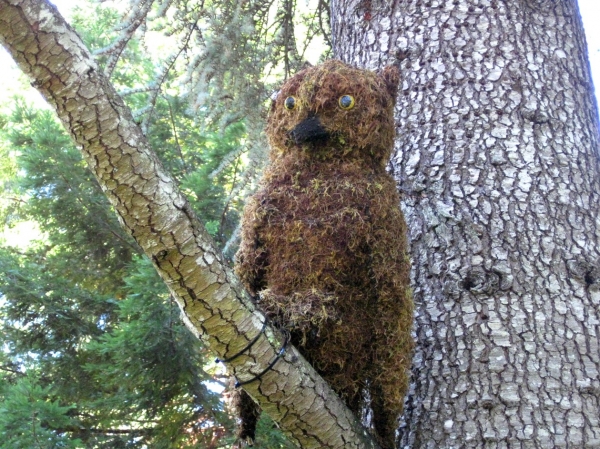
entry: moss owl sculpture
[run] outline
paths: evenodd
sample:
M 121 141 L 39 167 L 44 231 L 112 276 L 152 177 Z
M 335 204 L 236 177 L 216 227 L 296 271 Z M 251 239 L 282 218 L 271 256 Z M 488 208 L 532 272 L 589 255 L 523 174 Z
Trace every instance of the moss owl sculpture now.
M 409 285 L 409 264 L 406 239 L 406 226 L 401 212 L 395 182 L 385 169 L 392 150 L 395 131 L 393 108 L 399 77 L 397 69 L 389 66 L 379 74 L 353 68 L 339 61 L 331 60 L 321 65 L 304 69 L 285 83 L 272 104 L 266 130 L 270 145 L 270 165 L 265 171 L 260 188 L 246 205 L 242 225 L 242 242 L 237 255 L 236 272 L 272 322 L 288 331 L 292 342 L 356 414 L 369 405 L 373 413 L 372 424 L 376 438 L 384 449 L 394 448 L 396 425 L 408 385 L 408 372 L 413 346 L 411 335 L 413 308 Z M 234 393 L 233 402 L 240 416 L 239 440 L 253 440 L 259 410 L 247 393 L 240 390 Z

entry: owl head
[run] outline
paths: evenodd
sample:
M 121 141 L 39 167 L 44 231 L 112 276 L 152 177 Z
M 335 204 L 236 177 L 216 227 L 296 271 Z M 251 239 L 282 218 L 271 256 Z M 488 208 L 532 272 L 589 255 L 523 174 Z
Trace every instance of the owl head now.
M 393 145 L 395 127 L 393 113 L 394 101 L 399 82 L 399 72 L 396 67 L 388 66 L 379 73 L 354 68 L 337 60 L 329 60 L 323 64 L 302 70 L 284 84 L 272 103 L 266 130 L 271 148 L 271 158 L 276 159 L 287 154 L 298 153 L 305 157 L 323 160 L 346 159 L 350 158 L 383 165 L 387 164 Z

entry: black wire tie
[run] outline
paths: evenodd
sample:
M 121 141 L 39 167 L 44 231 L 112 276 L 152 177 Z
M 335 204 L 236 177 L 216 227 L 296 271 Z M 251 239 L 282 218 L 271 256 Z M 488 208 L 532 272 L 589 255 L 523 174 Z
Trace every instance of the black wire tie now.
M 243 354 L 244 352 L 249 351 L 259 338 L 261 334 L 265 331 L 267 323 L 267 319 L 265 317 L 263 324 L 263 326 L 259 333 L 251 340 L 247 346 L 234 355 L 228 358 L 224 359 L 217 358 L 215 359 L 215 363 L 228 363 L 232 361 Z
M 265 374 L 272 369 L 279 359 L 283 356 L 286 351 L 286 349 L 288 342 L 288 335 L 286 334 L 284 342 L 281 348 L 276 356 L 266 368 L 260 373 L 251 379 L 241 382 L 236 378 L 236 381 L 234 385 L 235 388 L 245 385 L 260 379 Z

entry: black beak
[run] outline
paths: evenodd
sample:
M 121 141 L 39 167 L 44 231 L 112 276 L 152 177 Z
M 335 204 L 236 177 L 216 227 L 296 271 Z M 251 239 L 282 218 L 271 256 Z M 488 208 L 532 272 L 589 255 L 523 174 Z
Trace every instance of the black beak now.
M 297 125 L 293 130 L 289 132 L 289 135 L 297 145 L 304 142 L 310 142 L 327 138 L 329 135 L 328 131 L 322 126 L 318 117 L 313 115 L 309 117 Z

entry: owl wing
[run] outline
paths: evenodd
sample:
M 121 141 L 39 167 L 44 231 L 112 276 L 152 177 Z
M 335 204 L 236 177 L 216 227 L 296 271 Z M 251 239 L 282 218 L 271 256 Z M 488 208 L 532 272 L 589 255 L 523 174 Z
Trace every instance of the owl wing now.
M 261 229 L 264 229 L 265 215 L 262 213 L 259 200 L 255 196 L 250 198 L 245 207 L 242 220 L 241 235 L 241 241 L 239 249 L 236 255 L 236 260 L 235 271 L 238 276 L 251 295 L 255 295 L 265 288 L 265 275 L 268 262 L 267 251 L 260 237 Z
M 394 442 L 397 415 L 401 412 L 406 391 L 408 387 L 408 372 L 412 358 L 413 342 L 411 335 L 413 316 L 413 305 L 410 287 L 410 267 L 407 244 L 407 228 L 402 214 L 399 208 L 399 199 L 394 182 L 384 182 L 384 191 L 372 199 L 371 207 L 373 230 L 369 248 L 371 252 L 371 270 L 377 294 L 376 311 L 377 320 L 373 329 L 374 336 L 372 345 L 374 361 L 370 385 L 375 426 L 379 435 Z

